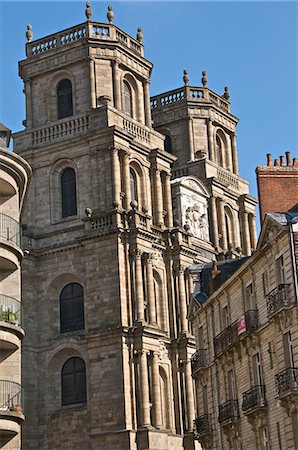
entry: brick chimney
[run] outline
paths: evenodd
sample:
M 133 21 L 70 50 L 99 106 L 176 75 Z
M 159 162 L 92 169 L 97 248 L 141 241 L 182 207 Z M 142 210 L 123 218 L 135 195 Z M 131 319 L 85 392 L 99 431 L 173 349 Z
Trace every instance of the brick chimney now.
M 282 155 L 273 162 L 271 154 L 267 154 L 267 166 L 259 166 L 256 168 L 258 191 L 261 222 L 262 224 L 266 213 L 273 212 L 285 212 L 290 210 L 294 205 L 298 203 L 298 160 L 294 157 L 292 161 L 290 152 L 286 152 L 284 156 Z

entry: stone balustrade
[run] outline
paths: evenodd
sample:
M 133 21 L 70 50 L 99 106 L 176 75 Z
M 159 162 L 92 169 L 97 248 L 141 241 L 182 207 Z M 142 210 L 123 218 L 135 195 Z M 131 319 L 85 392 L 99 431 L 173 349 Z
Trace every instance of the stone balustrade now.
M 188 102 L 212 103 L 221 109 L 227 112 L 230 112 L 230 104 L 227 100 L 213 92 L 209 88 L 205 87 L 199 87 L 185 86 L 175 90 L 169 91 L 165 93 L 151 98 L 151 108 L 153 109 L 162 108 L 169 105 L 183 101 Z
M 221 168 L 220 167 L 217 171 L 217 178 L 227 186 L 231 186 L 230 187 L 236 190 L 239 190 L 239 177 L 235 176 L 226 170 Z
M 38 40 L 35 40 L 26 44 L 26 54 L 27 58 L 36 56 L 52 50 L 53 49 L 57 49 L 84 39 L 93 39 L 96 41 L 117 41 L 134 52 L 143 56 L 143 45 L 141 44 L 135 39 L 125 33 L 113 24 L 107 24 L 95 22 L 85 22 L 57 33 L 50 35 Z

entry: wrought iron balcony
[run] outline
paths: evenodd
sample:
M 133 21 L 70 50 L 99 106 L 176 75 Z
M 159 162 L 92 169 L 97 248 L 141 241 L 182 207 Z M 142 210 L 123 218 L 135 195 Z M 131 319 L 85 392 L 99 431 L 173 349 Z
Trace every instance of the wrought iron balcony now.
M 201 437 L 212 434 L 211 420 L 211 416 L 210 414 L 206 414 L 196 418 L 194 422 L 194 430 L 195 436 L 199 441 Z
M 208 366 L 207 355 L 207 349 L 198 349 L 193 355 L 191 359 L 191 361 L 192 375 L 193 375 L 199 371 L 199 370 L 207 367 Z
M 23 318 L 22 303 L 17 300 L 11 297 L 4 295 L 0 294 L 0 321 L 8 322 L 15 325 L 22 326 L 23 324 Z
M 297 394 L 298 392 L 298 368 L 294 368 L 292 367 L 284 370 L 275 375 L 275 380 L 277 393 L 277 397 L 281 399 L 292 394 Z
M 229 400 L 224 404 L 219 406 L 219 414 L 218 421 L 222 427 L 223 426 L 224 426 L 231 423 L 237 422 L 239 419 L 239 411 L 238 400 Z
M 258 327 L 258 310 L 249 310 L 242 316 L 240 318 L 225 329 L 217 336 L 214 339 L 214 348 L 215 356 L 217 357 L 221 354 L 240 341 L 241 339 L 257 329 Z
M 4 214 L 0 213 L 0 239 L 3 239 L 13 243 L 19 246 L 20 246 L 20 239 L 21 235 L 20 230 L 20 225 L 17 221 L 10 217 Z
M 257 385 L 255 386 L 249 390 L 243 393 L 243 397 L 242 410 L 244 414 L 248 414 L 257 410 L 266 407 L 265 386 L 263 385 Z
M 3 412 L 13 411 L 18 412 L 22 412 L 23 398 L 21 385 L 15 382 L 4 380 L 0 380 L 0 413 Z
M 273 290 L 266 296 L 267 306 L 267 312 L 268 318 L 272 317 L 282 309 L 286 309 L 292 306 L 294 302 L 290 300 L 288 293 L 289 289 L 289 285 L 287 284 L 280 284 L 278 287 Z

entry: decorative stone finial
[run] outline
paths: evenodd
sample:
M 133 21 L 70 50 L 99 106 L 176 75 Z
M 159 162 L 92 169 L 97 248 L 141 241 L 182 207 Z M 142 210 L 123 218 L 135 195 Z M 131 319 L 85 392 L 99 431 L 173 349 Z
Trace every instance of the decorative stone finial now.
M 227 100 L 229 100 L 230 96 L 230 93 L 227 85 L 226 87 L 225 85 L 223 97 Z
M 189 83 L 190 78 L 188 74 L 188 70 L 186 69 L 184 69 L 183 73 L 184 73 L 183 77 L 183 81 L 185 85 L 188 85 Z
M 32 26 L 33 25 L 29 24 L 27 26 L 26 36 L 27 40 L 27 43 L 30 43 L 31 42 L 33 37 Z
M 202 71 L 202 76 L 201 81 L 204 87 L 206 86 L 208 81 L 206 71 Z
M 90 2 L 89 1 L 86 3 L 86 7 L 85 14 L 88 21 L 91 19 L 92 15 L 92 11 Z
M 143 28 L 139 27 L 137 29 L 137 34 L 136 38 L 138 41 L 138 42 L 142 43 L 144 35 L 143 37 L 143 34 L 142 29 Z
M 112 7 L 110 4 L 108 7 L 107 18 L 110 24 L 114 23 L 113 22 L 114 17 L 114 13 L 112 9 Z

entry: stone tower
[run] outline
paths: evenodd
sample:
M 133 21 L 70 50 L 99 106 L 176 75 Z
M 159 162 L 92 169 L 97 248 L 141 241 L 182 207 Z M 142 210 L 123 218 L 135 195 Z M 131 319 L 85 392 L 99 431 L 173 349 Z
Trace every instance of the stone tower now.
M 155 129 L 161 132 L 166 136 L 165 145 L 177 159 L 173 166 L 173 176 L 179 180 L 173 182 L 173 188 L 186 176 L 193 176 L 201 179 L 209 193 L 209 213 L 210 235 L 218 259 L 225 259 L 238 256 L 242 254 L 249 255 L 256 247 L 255 210 L 256 200 L 249 195 L 248 182 L 239 176 L 236 140 L 236 127 L 238 120 L 230 111 L 230 95 L 227 85 L 223 95 L 218 95 L 207 87 L 207 76 L 205 71 L 202 72 L 201 87 L 189 85 L 189 75 L 185 69 L 183 78 L 184 86 L 151 98 L 152 112 Z M 180 223 L 186 220 L 183 214 L 175 219 Z
M 191 166 L 181 153 L 169 147 L 169 138 L 152 127 L 149 86 L 152 64 L 144 58 L 143 35 L 139 27 L 136 40 L 115 26 L 112 8 L 108 8 L 108 23 L 93 22 L 90 4 L 86 4 L 86 22 L 38 40 L 32 40 L 32 27 L 28 25 L 26 59 L 19 64 L 20 74 L 25 83 L 26 105 L 25 131 L 14 134 L 15 151 L 23 156 L 33 167 L 33 176 L 25 212 L 24 225 L 28 254 L 24 267 L 24 299 L 26 314 L 27 333 L 24 343 L 24 361 L 23 372 L 26 421 L 24 432 L 24 447 L 29 450 L 42 449 L 139 450 L 194 449 L 198 445 L 193 438 L 194 401 L 190 359 L 196 348 L 187 316 L 192 287 L 187 267 L 195 263 L 208 262 L 220 251 L 214 248 L 209 232 L 208 217 L 210 187 L 198 171 L 185 172 L 185 168 L 200 165 L 195 159 Z M 171 183 L 173 163 L 178 168 Z M 224 182 L 218 181 L 218 187 L 224 194 Z M 211 103 L 207 105 L 210 110 L 220 110 Z M 209 161 L 216 175 L 217 165 Z M 174 214 L 172 208 L 172 191 L 174 195 Z M 177 180 L 179 166 L 183 171 Z M 237 198 L 232 189 L 230 197 Z M 237 177 L 228 172 L 232 180 Z

